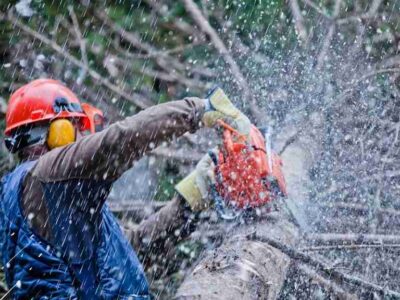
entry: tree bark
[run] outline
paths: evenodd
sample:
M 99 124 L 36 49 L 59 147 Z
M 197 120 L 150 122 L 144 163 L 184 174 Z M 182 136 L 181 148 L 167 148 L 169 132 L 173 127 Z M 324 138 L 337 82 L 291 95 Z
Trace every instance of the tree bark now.
M 185 279 L 174 298 L 179 300 L 190 299 L 216 299 L 220 300 L 229 299 L 276 299 L 283 285 L 290 262 L 289 257 L 267 243 L 249 240 L 247 237 L 255 232 L 259 235 L 276 239 L 285 244 L 293 246 L 297 243 L 299 231 L 287 218 L 282 212 L 275 212 L 268 215 L 266 219 L 258 220 L 252 224 L 241 224 L 233 228 L 229 228 L 233 225 L 227 224 L 224 241 L 218 248 L 205 252 L 189 275 Z

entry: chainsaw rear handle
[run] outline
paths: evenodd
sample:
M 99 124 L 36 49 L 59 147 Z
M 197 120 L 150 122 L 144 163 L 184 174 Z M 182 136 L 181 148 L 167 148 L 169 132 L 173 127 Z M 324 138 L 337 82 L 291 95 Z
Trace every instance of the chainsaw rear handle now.
M 235 138 L 240 142 L 245 143 L 246 141 L 246 136 L 242 134 L 235 129 L 231 126 L 222 120 L 220 119 L 221 120 L 217 120 L 217 124 L 221 126 L 223 129 L 223 141 L 224 147 L 228 153 L 232 153 L 234 152 L 233 145 L 233 137 L 237 137 Z

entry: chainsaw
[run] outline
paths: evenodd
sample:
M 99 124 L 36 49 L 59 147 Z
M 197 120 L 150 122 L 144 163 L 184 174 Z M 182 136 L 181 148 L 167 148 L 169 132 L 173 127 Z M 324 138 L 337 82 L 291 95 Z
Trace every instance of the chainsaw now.
M 240 216 L 243 212 L 264 206 L 278 197 L 287 195 L 285 180 L 282 171 L 282 162 L 280 157 L 276 154 L 272 152 L 271 141 L 271 128 L 264 128 L 260 129 L 253 125 L 251 125 L 249 136 L 245 136 L 229 125 L 222 120 L 217 120 L 222 133 L 222 143 L 218 148 L 217 153 L 213 152 L 209 152 L 216 166 L 215 170 L 216 180 L 211 189 L 212 198 L 215 202 L 215 207 L 218 214 L 222 219 L 229 220 L 235 219 Z M 216 90 L 208 96 L 212 97 Z

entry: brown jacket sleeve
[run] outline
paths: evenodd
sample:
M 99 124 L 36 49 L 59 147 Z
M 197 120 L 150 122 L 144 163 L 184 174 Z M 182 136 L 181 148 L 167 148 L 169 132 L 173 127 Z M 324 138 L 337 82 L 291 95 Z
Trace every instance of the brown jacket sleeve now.
M 121 174 L 132 166 L 133 162 L 155 147 L 160 143 L 181 135 L 188 131 L 192 132 L 197 129 L 204 111 L 204 101 L 197 98 L 187 98 L 183 100 L 170 102 L 154 106 L 135 115 L 113 124 L 101 132 L 85 137 L 70 145 L 55 149 L 40 157 L 31 174 L 43 182 L 51 182 L 72 179 L 93 179 L 116 180 Z
M 199 220 L 199 214 L 192 212 L 191 208 L 181 196 L 175 194 L 175 197 L 156 213 L 141 222 L 136 228 L 132 228 L 125 231 L 128 238 L 139 257 L 143 266 L 151 277 L 158 278 L 161 274 L 165 274 L 173 270 L 176 266 L 173 262 L 176 258 L 176 253 L 174 249 L 178 242 L 189 236 L 195 229 Z

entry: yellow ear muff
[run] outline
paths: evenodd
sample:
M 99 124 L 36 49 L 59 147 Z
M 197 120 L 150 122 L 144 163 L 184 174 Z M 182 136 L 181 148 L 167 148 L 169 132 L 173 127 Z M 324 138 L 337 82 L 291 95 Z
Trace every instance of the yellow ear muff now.
M 64 119 L 58 119 L 51 122 L 49 129 L 47 140 L 47 144 L 50 149 L 55 149 L 53 148 L 64 146 L 71 143 L 75 141 L 75 128 L 71 121 Z

